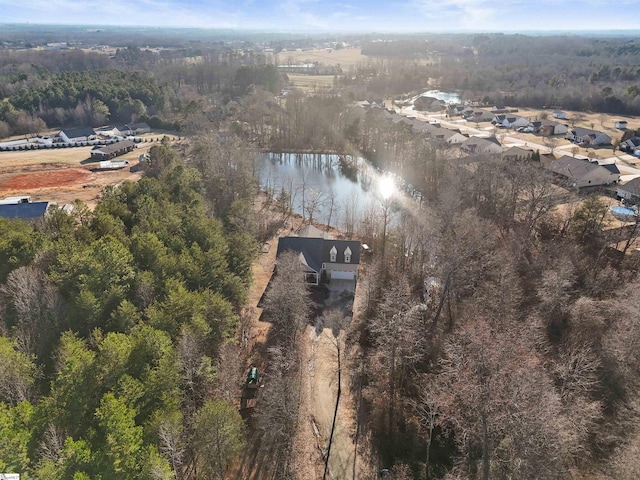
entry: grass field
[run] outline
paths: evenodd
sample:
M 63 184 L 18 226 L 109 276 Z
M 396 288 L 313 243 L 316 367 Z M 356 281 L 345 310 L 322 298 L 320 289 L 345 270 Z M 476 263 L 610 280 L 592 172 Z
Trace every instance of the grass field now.
M 330 75 L 302 75 L 288 74 L 289 82 L 295 87 L 305 91 L 311 91 L 321 89 L 327 89 L 332 87 L 334 77 Z
M 352 67 L 362 62 L 368 62 L 370 58 L 361 54 L 360 48 L 346 48 L 337 50 L 322 49 L 293 51 L 281 52 L 272 56 L 272 60 L 279 64 L 318 63 L 324 66 L 335 66 L 339 65 L 343 70 L 347 70 Z M 299 88 L 304 91 L 310 91 L 331 88 L 333 85 L 333 75 L 307 75 L 287 74 L 292 86 Z
M 300 51 L 287 51 L 273 54 L 273 58 L 278 64 L 301 63 L 319 63 L 325 66 L 330 66 L 339 65 L 344 69 L 357 65 L 359 63 L 368 61 L 370 58 L 362 54 L 360 48 L 343 48 L 345 49 L 334 50 L 320 49 Z

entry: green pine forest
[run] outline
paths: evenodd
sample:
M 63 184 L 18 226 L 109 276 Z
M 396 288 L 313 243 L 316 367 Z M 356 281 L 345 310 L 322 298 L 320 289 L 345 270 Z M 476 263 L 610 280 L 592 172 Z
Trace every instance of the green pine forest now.
M 212 171 L 201 162 L 199 170 L 185 166 L 167 143 L 153 148 L 151 158 L 156 167 L 140 181 L 107 189 L 94 212 L 78 201 L 72 216 L 58 210 L 40 225 L 0 219 L 0 258 L 7 259 L 0 268 L 0 472 L 21 472 L 21 479 L 120 479 L 223 478 L 231 460 L 244 446 L 244 424 L 225 384 L 242 381 L 225 372 L 218 359 L 238 356 L 233 346 L 241 309 L 251 281 L 251 263 L 258 249 L 251 233 L 240 233 L 237 225 L 254 195 L 250 182 L 223 199 L 213 182 Z

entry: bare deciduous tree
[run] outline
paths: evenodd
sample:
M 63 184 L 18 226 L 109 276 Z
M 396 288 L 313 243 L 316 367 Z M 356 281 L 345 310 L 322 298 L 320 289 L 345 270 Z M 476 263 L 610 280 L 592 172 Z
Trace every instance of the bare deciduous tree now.
M 6 284 L 0 287 L 0 305 L 8 322 L 12 325 L 13 335 L 20 350 L 26 354 L 40 356 L 50 353 L 52 338 L 57 330 L 62 312 L 62 302 L 58 291 L 46 278 L 43 271 L 34 266 L 23 266 L 9 273 Z

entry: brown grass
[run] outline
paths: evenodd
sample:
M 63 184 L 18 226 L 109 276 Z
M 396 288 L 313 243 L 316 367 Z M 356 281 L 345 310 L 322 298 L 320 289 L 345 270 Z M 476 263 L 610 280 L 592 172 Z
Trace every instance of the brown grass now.
M 327 89 L 333 87 L 333 76 L 329 75 L 302 75 L 288 74 L 289 81 L 293 86 L 305 91 L 309 91 Z
M 30 150 L 22 151 L 0 152 L 0 169 L 20 167 L 35 165 L 54 164 L 78 164 L 82 161 L 88 159 L 90 156 L 91 147 L 74 147 L 76 148 Z
M 301 51 L 289 51 L 273 54 L 271 58 L 279 64 L 298 63 L 313 63 L 317 62 L 326 66 L 340 65 L 344 69 L 372 59 L 361 53 L 361 49 L 355 47 L 329 51 L 326 49 L 318 49 Z

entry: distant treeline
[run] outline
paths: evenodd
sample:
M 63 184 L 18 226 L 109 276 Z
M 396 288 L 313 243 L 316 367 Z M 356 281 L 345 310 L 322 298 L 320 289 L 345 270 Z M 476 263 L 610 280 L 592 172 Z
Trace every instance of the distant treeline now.
M 47 128 L 82 125 L 99 126 L 111 122 L 123 123 L 140 120 L 150 121 L 157 128 L 177 130 L 184 124 L 201 123 L 200 115 L 208 110 L 208 105 L 224 105 L 232 99 L 245 95 L 255 85 L 275 93 L 282 88 L 282 77 L 275 66 L 260 64 L 260 59 L 251 53 L 239 54 L 225 47 L 214 47 L 201 50 L 167 51 L 167 54 L 158 54 L 134 46 L 117 50 L 112 59 L 104 54 L 79 50 L 51 51 L 26 50 L 18 51 L 0 50 L 0 138 L 15 134 L 29 134 L 41 132 Z M 189 60 L 196 52 L 201 54 L 195 62 Z M 217 112 L 218 117 L 226 117 L 226 112 Z M 202 95 L 210 96 L 210 100 L 205 102 Z
M 603 112 L 617 114 L 640 114 L 640 43 L 637 39 L 624 37 L 551 36 L 535 36 L 492 34 L 448 35 L 393 41 L 364 43 L 362 52 L 367 55 L 388 57 L 400 59 L 431 58 L 431 64 L 413 67 L 421 71 L 426 87 L 426 77 L 436 81 L 440 89 L 464 92 L 465 99 L 482 99 L 487 102 L 526 107 L 541 107 L 545 105 L 555 105 L 571 110 Z M 377 94 L 402 93 L 402 88 L 394 88 L 397 83 L 406 83 L 407 75 L 388 71 L 385 75 L 367 80 L 369 90 Z

